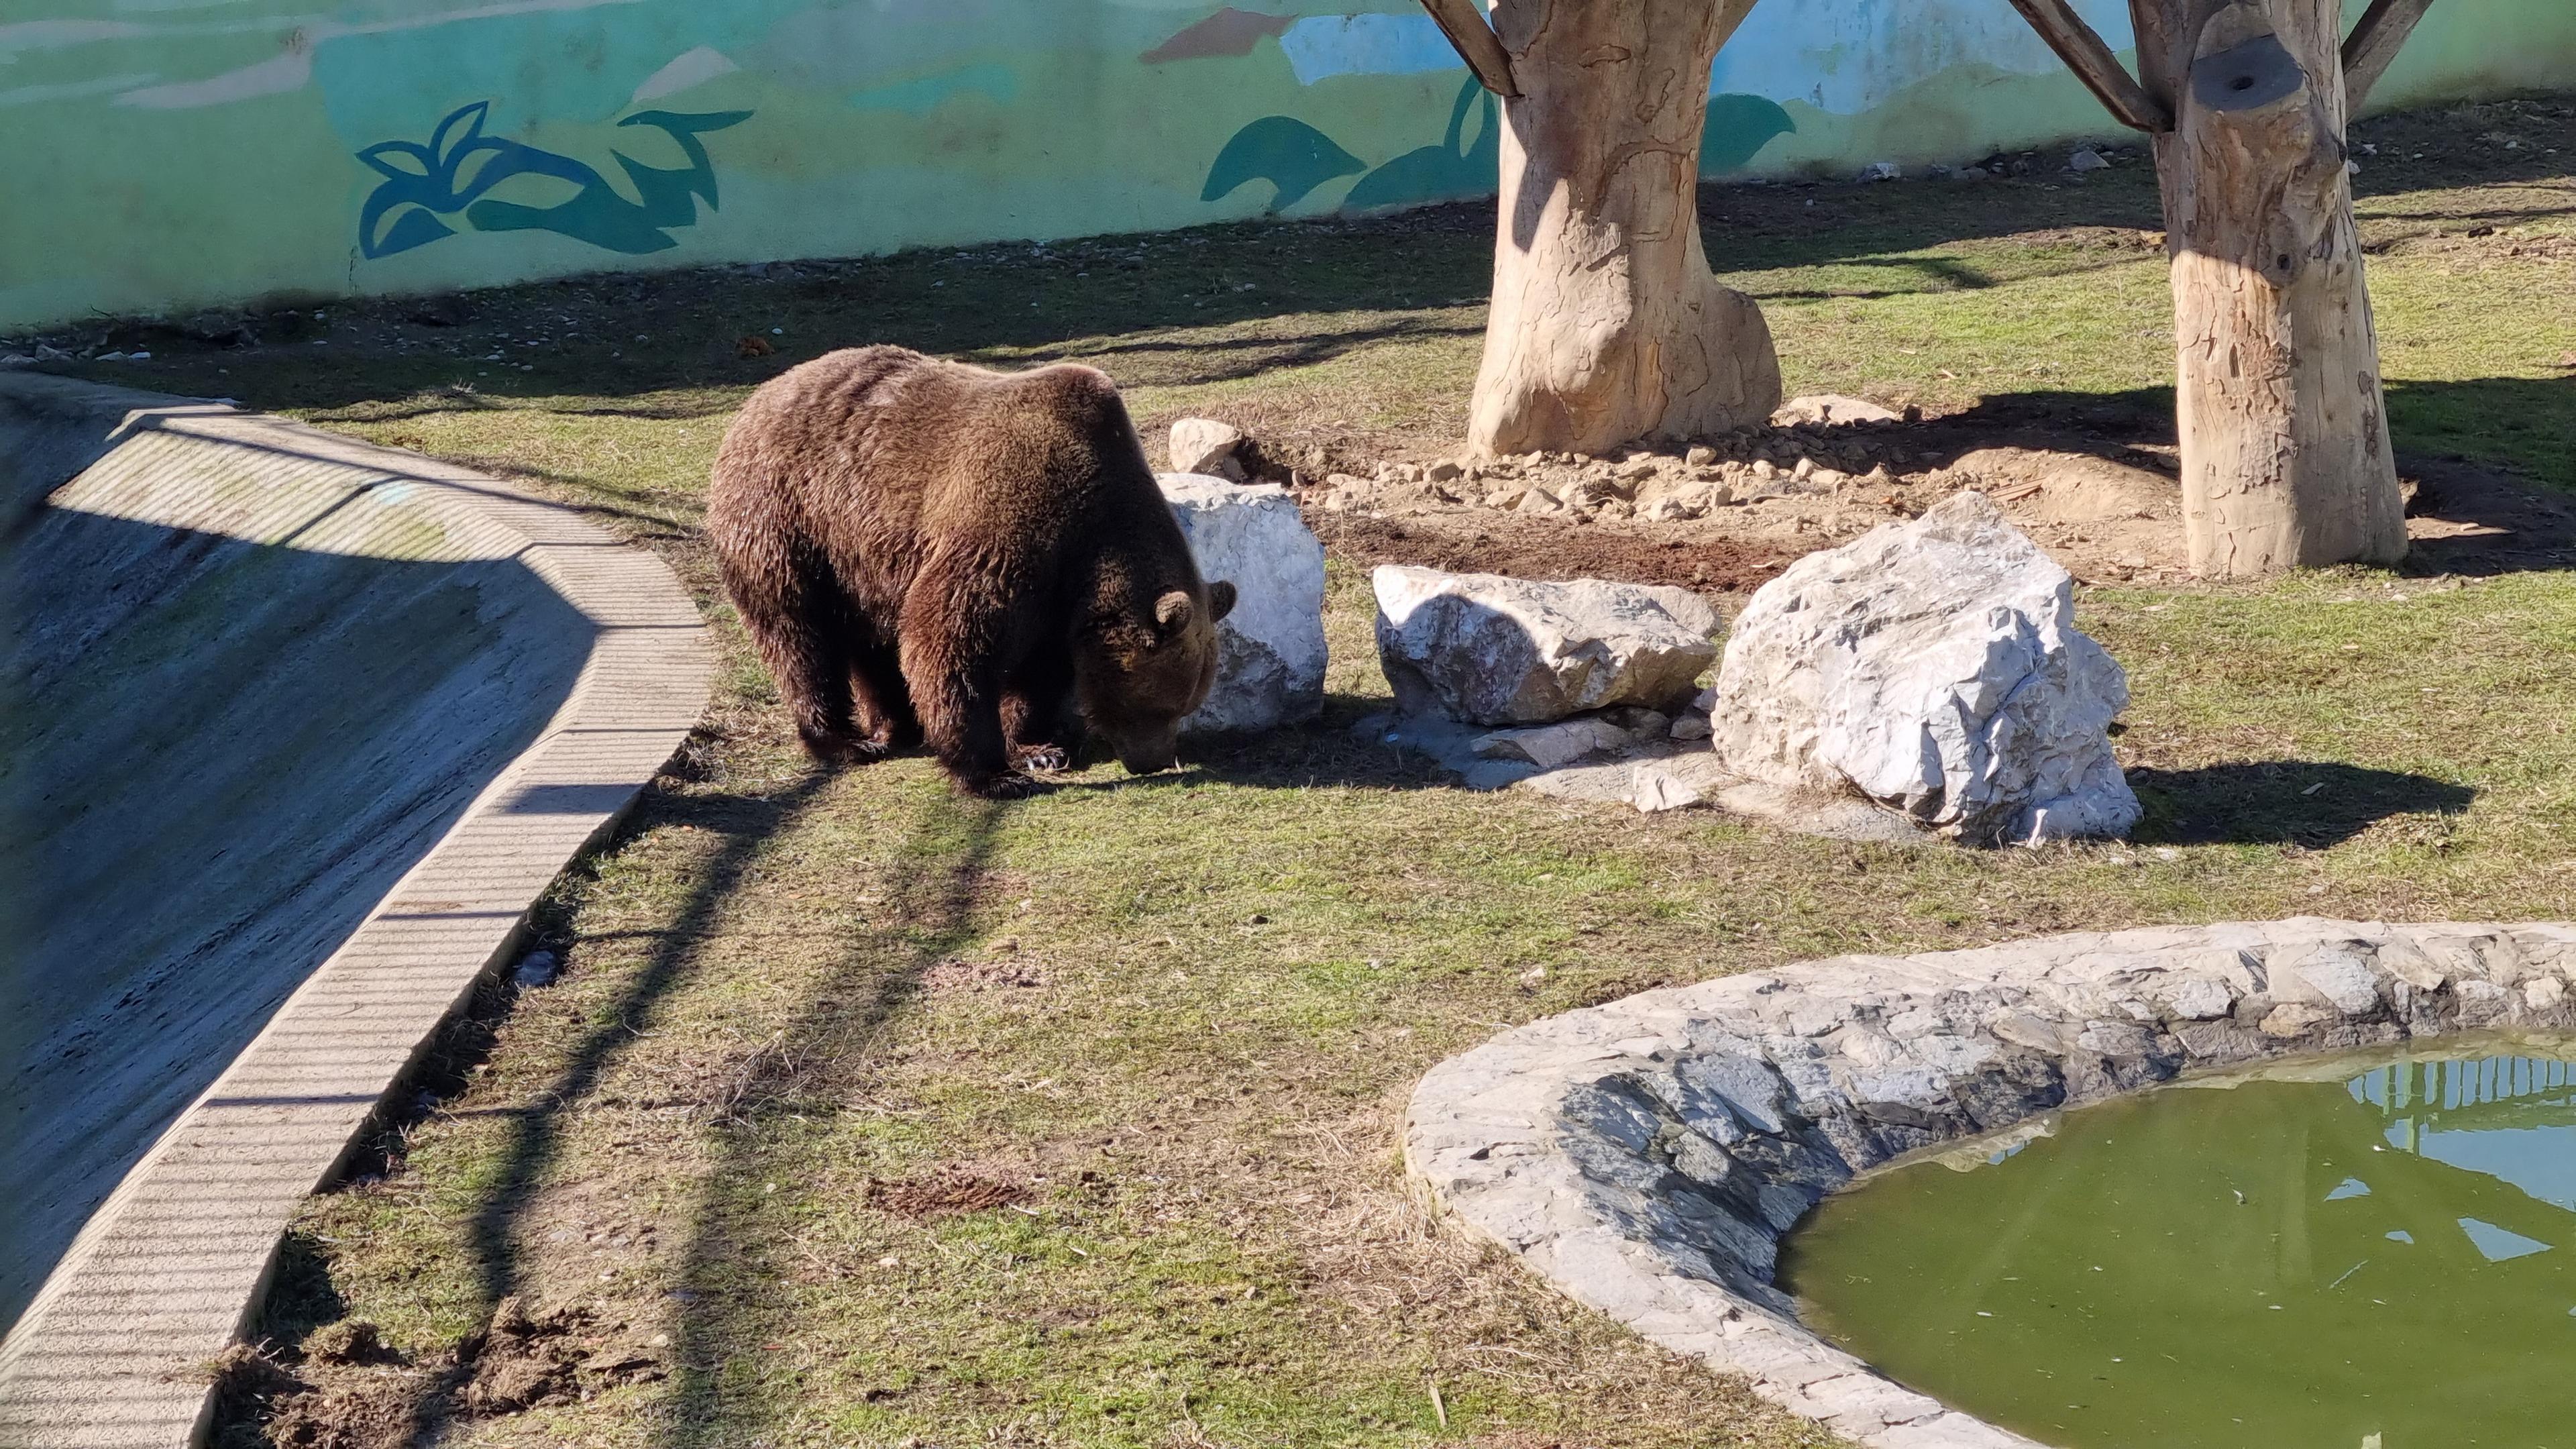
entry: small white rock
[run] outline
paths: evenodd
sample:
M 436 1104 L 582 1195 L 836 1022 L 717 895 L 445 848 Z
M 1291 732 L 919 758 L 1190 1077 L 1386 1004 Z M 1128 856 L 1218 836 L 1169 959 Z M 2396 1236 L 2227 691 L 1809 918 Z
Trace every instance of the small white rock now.
M 1593 755 L 1626 748 L 1632 743 L 1631 735 L 1604 720 L 1587 716 L 1531 728 L 1503 730 L 1483 735 L 1470 742 L 1470 750 L 1480 758 L 1524 761 L 1545 770 L 1553 770 Z
M 1238 454 L 1246 436 L 1237 428 L 1217 420 L 1202 418 L 1183 418 L 1171 426 L 1168 451 L 1174 473 L 1211 476 L 1238 483 L 1247 477 Z

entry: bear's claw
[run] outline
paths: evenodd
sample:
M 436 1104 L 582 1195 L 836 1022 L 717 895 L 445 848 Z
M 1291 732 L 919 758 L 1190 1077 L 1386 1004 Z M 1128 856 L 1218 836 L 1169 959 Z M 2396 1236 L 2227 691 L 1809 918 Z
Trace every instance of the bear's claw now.
M 854 734 L 814 732 L 799 729 L 799 742 L 809 755 L 819 762 L 833 766 L 867 764 L 886 758 L 895 752 L 887 743 Z
M 987 800 L 1004 801 L 1025 799 L 1052 790 L 1050 783 L 1014 771 L 978 780 L 959 780 L 960 787 L 968 793 Z
M 1073 763 L 1070 753 L 1061 745 L 1046 744 L 1020 747 L 1013 751 L 1015 762 L 1019 769 L 1035 774 L 1053 774 L 1071 770 Z

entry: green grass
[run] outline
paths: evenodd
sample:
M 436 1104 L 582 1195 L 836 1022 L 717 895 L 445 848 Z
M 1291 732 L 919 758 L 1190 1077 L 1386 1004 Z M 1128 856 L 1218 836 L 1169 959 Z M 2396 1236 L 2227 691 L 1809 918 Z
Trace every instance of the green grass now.
M 2135 695 L 2119 745 L 2150 810 L 2134 845 L 1994 853 L 1840 845 L 1691 813 L 1646 818 L 1459 792 L 1346 732 L 1381 699 L 1362 579 L 1334 563 L 1332 700 L 1324 722 L 1143 781 L 1097 767 L 1077 787 L 1008 807 L 960 801 L 917 759 L 826 777 L 798 759 L 694 538 L 706 468 L 729 411 L 759 378 L 835 344 L 892 339 L 1001 364 L 1080 357 L 1118 375 L 1147 429 L 1185 410 L 1218 410 L 1314 466 L 1450 449 L 1476 365 L 1487 224 L 1470 209 L 1389 223 L 1272 227 L 876 261 L 794 275 L 617 279 L 488 295 L 461 329 L 407 328 L 397 306 L 340 310 L 329 347 L 190 352 L 120 377 L 243 400 L 537 481 L 671 558 L 714 620 L 729 665 L 708 730 L 611 848 L 566 879 L 545 916 L 569 974 L 511 1004 L 482 1063 L 391 1145 L 393 1170 L 315 1199 L 305 1217 L 333 1303 L 380 1324 L 413 1367 L 317 1374 L 335 1393 L 390 1392 L 449 1444 L 720 1445 L 1803 1445 L 1825 1437 L 1569 1306 L 1438 1222 L 1407 1189 L 1396 1151 L 1405 1092 L 1426 1067 L 1510 1024 L 1635 990 L 1814 955 L 1956 947 L 2045 931 L 2297 914 L 2525 919 L 2574 916 L 2576 577 L 2536 572 L 2468 582 L 2345 569 L 2235 591 L 2090 591 L 2082 619 L 2128 667 Z M 1959 409 L 2014 396 L 2163 403 L 2172 345 L 2150 179 L 2133 163 L 2098 180 L 1714 192 L 1711 255 L 1765 305 L 1791 384 Z M 2576 313 L 2576 260 L 2457 238 L 2462 219 L 2565 239 L 2570 178 L 2533 149 L 2367 169 L 2364 225 L 2398 439 L 2576 487 L 2576 383 L 2556 365 Z M 642 1346 L 669 1376 L 514 1415 L 445 1419 L 441 1363 L 508 1292 L 595 1306 L 604 1342 Z M 871 1206 L 870 1185 L 943 1170 L 1026 1185 L 1022 1202 L 920 1222 Z M 777 357 L 738 359 L 732 339 L 776 327 Z M 2576 147 L 2566 118 L 2522 118 L 2531 134 Z M 2398 148 L 2441 118 L 2380 122 Z

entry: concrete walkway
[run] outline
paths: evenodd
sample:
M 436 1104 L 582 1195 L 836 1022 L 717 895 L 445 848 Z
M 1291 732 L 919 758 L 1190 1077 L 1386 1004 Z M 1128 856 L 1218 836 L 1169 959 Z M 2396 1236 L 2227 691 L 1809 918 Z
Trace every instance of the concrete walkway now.
M 202 1431 L 209 1395 L 200 1367 L 245 1328 L 297 1202 L 330 1174 L 428 1039 L 485 973 L 513 955 L 525 911 L 569 859 L 613 825 L 697 722 L 711 670 L 697 611 L 664 566 L 567 510 L 465 470 L 221 407 L 26 374 L 0 376 L 0 777 L 0 1227 L 0 1319 L 18 1318 L 0 1349 L 0 1446 L 180 1446 Z

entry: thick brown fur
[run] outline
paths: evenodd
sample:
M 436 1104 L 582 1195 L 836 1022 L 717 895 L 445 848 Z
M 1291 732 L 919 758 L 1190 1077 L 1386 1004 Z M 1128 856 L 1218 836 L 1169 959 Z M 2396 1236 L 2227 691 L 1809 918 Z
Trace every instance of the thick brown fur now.
M 1079 754 L 1083 722 L 1108 737 L 1131 770 L 1172 764 L 1178 720 L 1202 703 L 1215 674 L 1216 622 L 1233 603 L 1232 585 L 1203 583 L 1112 382 L 1097 370 L 1064 364 L 1008 375 L 877 346 L 829 353 L 759 387 L 726 432 L 713 472 L 707 523 L 727 587 L 780 689 L 805 747 L 824 760 L 868 760 L 925 740 L 962 787 L 985 796 L 1025 793 L 1030 770 L 1062 769 Z

